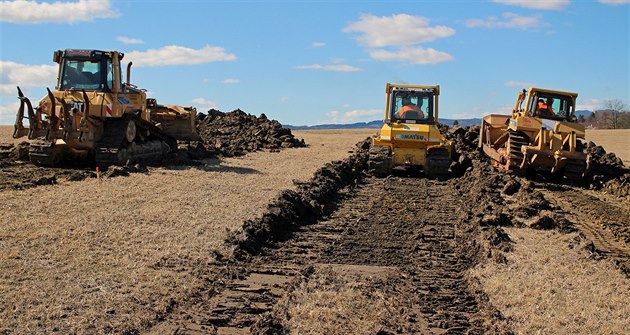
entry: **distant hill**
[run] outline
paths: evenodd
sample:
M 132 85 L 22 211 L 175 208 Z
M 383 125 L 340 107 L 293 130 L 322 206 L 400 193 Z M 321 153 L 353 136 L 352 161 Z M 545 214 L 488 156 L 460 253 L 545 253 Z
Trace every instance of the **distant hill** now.
M 346 124 L 325 124 L 309 126 L 305 126 L 283 125 L 292 130 L 311 130 L 334 129 L 346 129 L 369 128 L 381 128 L 383 124 L 383 120 L 376 120 L 368 122 L 361 122 Z M 469 119 L 457 119 L 459 125 L 464 127 L 468 126 L 479 125 L 481 124 L 481 118 L 473 118 Z M 440 119 L 440 122 L 449 126 L 452 126 L 455 120 L 456 119 Z
M 587 118 L 593 113 L 589 110 L 576 110 L 575 115 L 576 113 L 576 117 L 580 117 L 578 116 L 582 115 L 586 118 Z

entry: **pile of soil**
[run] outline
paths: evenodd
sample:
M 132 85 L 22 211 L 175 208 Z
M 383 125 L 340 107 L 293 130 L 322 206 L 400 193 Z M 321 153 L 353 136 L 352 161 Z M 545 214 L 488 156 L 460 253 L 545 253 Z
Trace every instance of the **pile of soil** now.
M 589 175 L 589 186 L 594 189 L 600 189 L 612 194 L 622 197 L 630 197 L 630 170 L 624 166 L 622 160 L 613 153 L 607 153 L 604 148 L 590 141 L 586 147 L 586 151 L 591 157 L 591 165 Z
M 226 113 L 211 108 L 206 114 L 199 113 L 197 117 L 197 129 L 207 150 L 213 150 L 225 157 L 241 156 L 249 152 L 264 150 L 276 152 L 283 148 L 300 147 L 306 147 L 305 141 L 296 139 L 288 128 L 284 128 L 277 120 L 269 120 L 264 113 L 258 117 L 244 112 L 239 109 Z
M 442 134 L 449 140 L 453 142 L 455 151 L 453 157 L 453 161 L 451 164 L 450 169 L 453 176 L 461 176 L 468 170 L 472 168 L 472 161 L 482 159 L 478 147 L 479 126 L 465 127 L 455 126 L 449 127 L 440 123 L 438 126 Z

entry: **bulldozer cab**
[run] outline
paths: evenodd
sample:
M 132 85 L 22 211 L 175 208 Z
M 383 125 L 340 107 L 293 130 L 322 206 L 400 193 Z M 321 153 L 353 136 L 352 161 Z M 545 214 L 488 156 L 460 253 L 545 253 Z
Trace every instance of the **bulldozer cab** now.
M 435 124 L 434 111 L 434 100 L 435 94 L 433 90 L 429 89 L 396 88 L 392 90 L 390 99 L 389 114 L 390 119 L 395 122 L 405 123 L 428 124 Z
M 577 120 L 575 116 L 575 102 L 576 94 L 567 93 L 563 94 L 563 92 L 542 90 L 530 89 L 527 104 L 527 115 L 531 117 L 537 117 L 550 120 L 572 122 L 576 122 Z
M 78 90 L 108 92 L 117 92 L 121 91 L 122 84 L 120 66 L 120 61 L 123 57 L 123 53 L 117 53 L 117 57 L 112 53 L 105 52 L 97 50 L 60 50 L 55 53 L 54 60 L 60 64 L 60 73 L 57 90 Z

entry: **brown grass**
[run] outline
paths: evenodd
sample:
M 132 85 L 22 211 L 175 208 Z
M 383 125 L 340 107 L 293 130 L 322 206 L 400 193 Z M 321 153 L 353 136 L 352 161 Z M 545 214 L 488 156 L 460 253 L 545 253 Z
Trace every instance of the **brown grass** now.
M 590 258 L 584 246 L 577 243 L 579 239 L 576 234 L 561 234 L 556 232 L 513 228 L 505 229 L 515 242 L 514 251 L 506 254 L 507 264 L 489 263 L 472 270 L 471 274 L 479 279 L 492 304 L 502 311 L 517 334 L 630 334 L 630 282 L 612 263 L 604 260 L 597 261 Z
M 259 216 L 280 190 L 293 188 L 293 180 L 307 180 L 324 163 L 346 157 L 354 144 L 374 132 L 370 131 L 326 131 L 320 133 L 316 131 L 295 132 L 297 136 L 305 138 L 310 147 L 284 150 L 279 153 L 258 152 L 239 158 L 210 160 L 204 169 L 192 168 L 173 169 L 161 168 L 152 169 L 150 175 L 134 174 L 128 177 L 65 183 L 20 191 L 0 192 L 2 211 L 0 235 L 0 334 L 4 330 L 18 334 L 26 333 L 79 332 L 100 333 L 111 329 L 140 328 L 175 301 L 181 300 L 203 282 L 203 267 L 212 262 L 211 250 L 224 248 L 223 242 L 229 231 L 239 229 L 244 221 Z
M 286 328 L 293 334 L 375 334 L 385 325 L 397 325 L 405 323 L 398 312 L 400 305 L 396 300 L 394 296 L 385 290 L 387 281 L 400 276 L 397 270 L 393 269 L 367 274 L 329 266 L 322 266 L 306 280 L 301 280 L 290 294 L 280 300 L 275 309 L 282 310 L 282 318 Z
M 604 147 L 607 152 L 614 152 L 617 156 L 621 158 L 626 166 L 630 166 L 630 129 L 606 130 L 593 129 L 593 130 L 586 130 L 586 140 L 595 142 L 595 143 Z

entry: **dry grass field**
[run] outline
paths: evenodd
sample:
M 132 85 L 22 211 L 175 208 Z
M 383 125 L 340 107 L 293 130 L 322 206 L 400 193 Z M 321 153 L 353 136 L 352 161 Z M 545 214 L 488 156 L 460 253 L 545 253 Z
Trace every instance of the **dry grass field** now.
M 0 333 L 11 330 L 16 333 L 91 332 L 142 326 L 203 283 L 204 275 L 197 269 L 213 261 L 210 251 L 224 248 L 223 242 L 229 232 L 240 228 L 244 221 L 259 216 L 279 191 L 294 188 L 294 181 L 308 180 L 316 170 L 327 162 L 344 158 L 357 142 L 372 134 L 373 130 L 305 132 L 293 132 L 311 145 L 307 148 L 287 149 L 278 153 L 258 152 L 239 158 L 209 160 L 204 168 L 152 168 L 149 175 L 141 174 L 101 180 L 91 179 L 80 182 L 68 182 L 31 189 L 0 192 L 2 215 L 0 220 Z M 5 140 L 7 132 L 4 128 L 0 142 Z
M 508 319 L 509 323 L 517 334 L 630 334 L 630 280 L 610 262 L 603 260 L 594 260 L 577 234 L 563 234 L 557 232 L 515 228 L 505 229 L 515 243 L 513 251 L 505 254 L 507 258 L 506 264 L 488 263 L 472 270 L 472 275 L 478 278 L 491 301 Z
M 604 147 L 607 152 L 613 152 L 623 160 L 625 166 L 630 166 L 630 129 L 607 130 L 601 129 L 586 130 L 586 140 L 595 142 L 595 143 Z
M 0 334 L 61 333 L 103 333 L 143 328 L 176 303 L 184 300 L 204 284 L 215 261 L 213 251 L 229 252 L 223 241 L 231 232 L 239 229 L 244 221 L 259 217 L 280 191 L 295 188 L 295 182 L 308 180 L 324 163 L 344 158 L 357 142 L 375 133 L 374 129 L 348 130 L 294 131 L 296 137 L 305 139 L 309 147 L 283 150 L 277 153 L 257 152 L 238 158 L 217 158 L 206 160 L 205 165 L 150 168 L 149 174 L 133 173 L 129 176 L 98 180 L 90 178 L 80 182 L 61 181 L 56 185 L 0 192 Z M 508 318 L 509 324 L 517 334 L 630 334 L 630 281 L 610 261 L 594 259 L 578 235 L 521 228 L 507 228 L 507 232 L 515 243 L 513 251 L 505 253 L 506 263 L 486 263 L 473 269 L 471 275 L 477 278 L 493 304 Z M 397 301 L 385 298 L 386 291 L 361 291 L 379 281 L 392 282 L 387 278 L 344 277 L 330 269 L 318 273 L 309 281 L 302 282 L 289 296 L 295 304 L 286 306 L 295 332 L 308 333 L 319 326 L 322 333 L 369 331 L 385 321 L 405 322 L 386 312 L 395 310 Z M 621 157 L 626 165 L 630 164 L 629 130 L 589 130 L 586 137 Z M 12 126 L 0 126 L 0 142 L 21 142 L 11 139 Z M 357 324 L 343 323 L 353 318 L 363 320 Z

